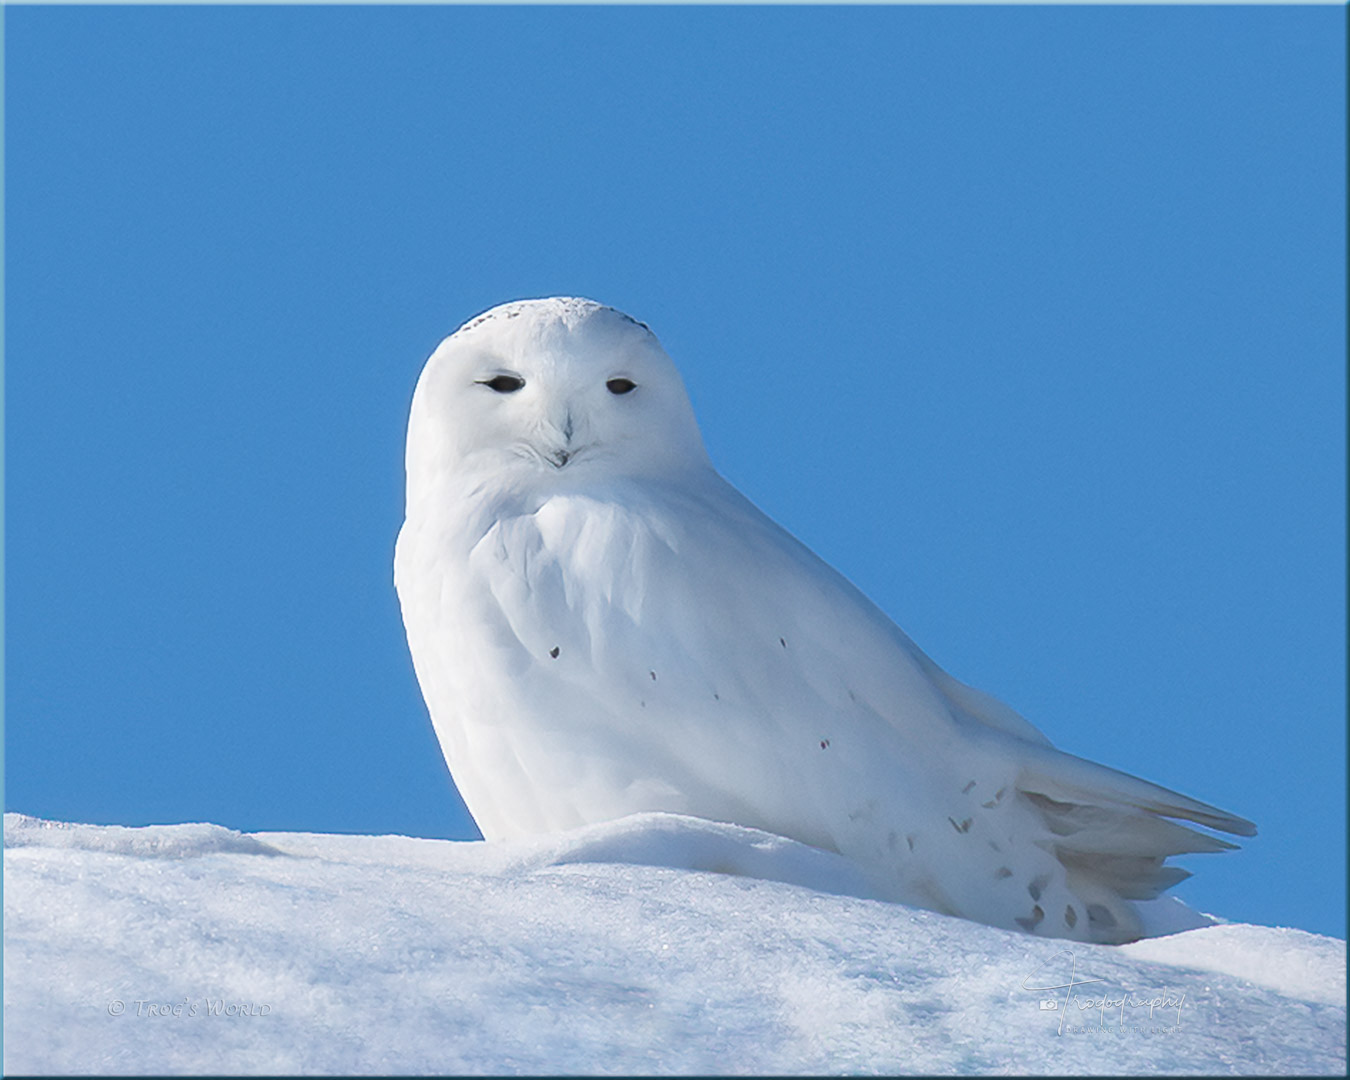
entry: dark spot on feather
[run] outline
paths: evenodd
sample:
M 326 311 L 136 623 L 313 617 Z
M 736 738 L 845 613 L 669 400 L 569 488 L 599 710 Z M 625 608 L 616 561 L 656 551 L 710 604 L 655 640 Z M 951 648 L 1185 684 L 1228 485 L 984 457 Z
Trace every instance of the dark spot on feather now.
M 962 792 L 964 794 L 968 793 L 976 784 L 975 780 L 971 780 L 963 787 Z
M 996 852 L 1001 852 L 1001 848 L 999 844 L 992 840 L 988 841 L 990 847 Z
M 906 839 L 909 850 L 912 851 L 915 849 L 915 838 L 914 834 L 907 834 Z
M 1044 911 L 1038 904 L 1032 908 L 1031 916 L 1026 918 L 1018 917 L 1015 921 L 1026 930 L 1030 932 L 1034 930 L 1044 918 Z
M 830 739 L 824 739 L 820 741 L 820 748 L 823 750 L 828 748 L 830 744 Z
M 857 698 L 853 690 L 848 690 L 848 695 L 850 700 L 856 703 Z
M 713 696 L 715 700 L 721 701 L 720 700 L 720 696 L 718 693 L 714 692 Z
M 1072 905 L 1066 906 L 1064 919 L 1068 927 L 1072 928 L 1076 925 L 1077 919 L 1077 914 Z
M 1034 879 L 1028 886 L 1028 892 L 1033 900 L 1040 900 L 1042 892 L 1048 881 L 1048 876 L 1042 875 Z
M 558 646 L 554 646 L 549 652 L 550 656 L 555 659 L 559 657 L 560 653 L 560 650 Z
M 995 873 L 995 879 L 1005 879 L 1012 876 L 1013 873 L 1009 867 L 1000 867 Z
M 784 648 L 786 648 L 786 642 L 784 638 L 780 637 L 780 645 Z
M 949 817 L 949 821 L 958 833 L 968 833 L 972 824 L 972 818 L 967 818 L 959 823 L 954 819 Z
M 649 675 L 654 682 L 657 678 L 655 671 L 649 671 Z
M 1116 920 L 1113 914 L 1105 906 L 1098 904 L 1089 904 L 1087 910 L 1090 926 L 1116 927 Z

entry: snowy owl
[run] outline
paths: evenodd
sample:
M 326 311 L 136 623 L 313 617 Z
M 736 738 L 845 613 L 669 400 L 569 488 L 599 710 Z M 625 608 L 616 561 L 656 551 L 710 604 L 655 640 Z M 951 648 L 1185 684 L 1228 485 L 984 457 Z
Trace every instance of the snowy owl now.
M 1145 933 L 1138 906 L 1189 875 L 1166 858 L 1235 847 L 1170 819 L 1253 836 L 1251 822 L 1141 779 L 1062 752 L 1010 707 L 946 674 L 852 584 L 754 506 L 713 468 L 676 366 L 645 324 L 590 300 L 555 298 L 506 303 L 468 322 L 434 350 L 415 387 L 408 432 L 406 518 L 395 549 L 395 581 L 414 665 L 445 759 L 467 805 L 487 840 L 561 830 L 645 811 L 665 811 L 757 828 L 841 854 L 859 865 L 886 898 L 1004 928 L 1089 942 L 1121 943 Z

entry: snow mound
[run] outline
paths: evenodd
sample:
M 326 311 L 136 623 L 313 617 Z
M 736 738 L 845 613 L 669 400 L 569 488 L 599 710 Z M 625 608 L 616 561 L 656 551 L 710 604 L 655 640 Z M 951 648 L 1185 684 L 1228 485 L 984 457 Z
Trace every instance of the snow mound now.
M 1254 985 L 1270 988 L 1282 995 L 1325 1004 L 1344 1005 L 1346 1001 L 1346 943 L 1295 929 L 1234 925 L 1220 925 L 1172 937 L 1144 940 L 1120 948 L 1134 958 L 1156 961 L 1194 970 L 1232 975 Z
M 751 878 L 801 886 L 821 892 L 872 899 L 876 895 L 856 866 L 841 856 L 754 829 L 667 813 L 641 813 L 613 822 L 592 825 L 514 845 L 500 853 L 502 870 L 522 871 L 573 864 L 608 863 L 662 867 Z
M 151 858 L 178 859 L 221 853 L 279 855 L 278 851 L 251 836 L 213 824 L 199 823 L 146 827 L 96 826 L 45 820 L 15 813 L 5 813 L 4 818 L 4 848 L 35 847 L 68 849 Z
M 1344 943 L 1299 932 L 1228 924 L 1120 948 L 1041 940 L 862 897 L 867 888 L 831 855 L 755 831 L 668 815 L 643 816 L 513 845 L 283 833 L 246 836 L 210 826 L 122 828 L 5 820 L 5 1071 L 33 1074 L 757 1074 L 1345 1074 Z

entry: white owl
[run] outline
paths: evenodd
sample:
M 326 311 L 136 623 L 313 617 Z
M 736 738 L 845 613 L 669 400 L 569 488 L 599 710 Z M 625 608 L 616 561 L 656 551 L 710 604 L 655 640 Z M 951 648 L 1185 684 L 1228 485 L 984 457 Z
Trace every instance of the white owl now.
M 710 464 L 679 373 L 648 327 L 591 300 L 556 298 L 508 303 L 473 319 L 436 348 L 417 383 L 408 431 L 406 520 L 397 541 L 395 579 L 415 669 L 449 769 L 487 840 L 560 830 L 644 811 L 666 811 L 758 828 L 841 854 L 859 865 L 885 897 L 992 925 L 1082 941 L 1120 943 L 1144 933 L 1135 901 L 1151 899 L 1189 874 L 1164 862 L 1169 855 L 1230 849 L 1234 845 L 1168 819 L 1182 819 L 1241 836 L 1256 833 L 1250 822 L 1130 775 L 1058 751 L 1013 709 L 947 675 L 854 586 L 751 504 Z

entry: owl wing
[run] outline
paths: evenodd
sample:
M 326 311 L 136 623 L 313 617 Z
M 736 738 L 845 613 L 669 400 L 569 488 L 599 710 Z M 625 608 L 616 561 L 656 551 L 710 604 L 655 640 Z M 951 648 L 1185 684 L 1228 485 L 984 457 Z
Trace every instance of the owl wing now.
M 1009 859 L 968 843 L 983 829 L 998 845 L 1019 837 L 1031 853 L 1020 856 L 1034 896 L 1049 869 L 1093 916 L 1075 935 L 1091 940 L 1128 940 L 1139 932 L 1129 901 L 1156 895 L 1187 874 L 1163 863 L 1180 852 L 1221 850 L 1233 846 L 1166 819 L 1177 818 L 1249 836 L 1252 823 L 1137 778 L 1056 750 L 1016 711 L 948 676 L 856 588 L 712 472 L 697 486 L 637 485 L 551 497 L 539 505 L 500 515 L 469 545 L 463 571 L 446 572 L 423 604 L 419 677 L 431 665 L 459 670 L 436 691 L 490 714 L 494 765 L 475 799 L 453 759 L 450 766 L 484 832 L 480 809 L 515 782 L 539 805 L 511 807 L 525 831 L 556 828 L 647 810 L 665 810 L 749 825 L 879 863 L 918 843 L 930 849 L 919 890 L 896 896 L 952 913 L 1039 931 L 1041 904 L 995 902 L 981 875 L 1004 875 Z

